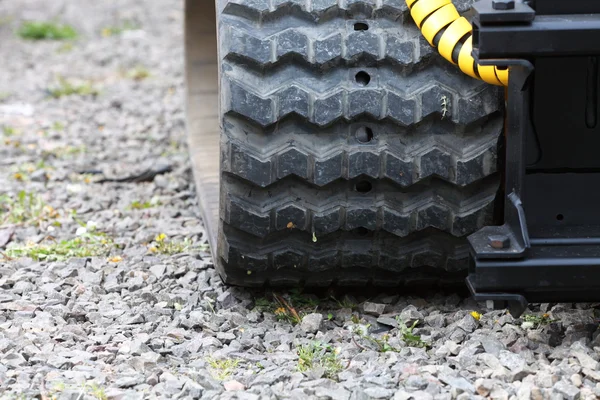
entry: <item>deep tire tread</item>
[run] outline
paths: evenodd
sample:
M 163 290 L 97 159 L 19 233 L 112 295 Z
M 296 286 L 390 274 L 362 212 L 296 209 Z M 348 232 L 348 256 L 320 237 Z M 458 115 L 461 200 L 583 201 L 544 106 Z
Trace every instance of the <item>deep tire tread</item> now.
M 500 179 L 497 173 L 497 153 L 502 124 L 502 93 L 495 88 L 461 75 L 454 66 L 441 62 L 413 25 L 403 0 L 218 0 L 221 68 L 221 202 L 218 270 L 228 283 L 248 286 L 279 285 L 400 285 L 412 280 L 451 280 L 462 275 L 470 262 L 465 236 L 493 222 L 495 202 Z M 369 128 L 372 136 L 368 143 L 358 141 L 357 129 Z M 369 24 L 367 31 L 354 31 L 355 21 Z M 361 71 L 369 75 L 370 82 L 361 82 L 355 75 Z M 469 0 L 459 1 L 462 10 L 471 5 Z M 366 182 L 367 189 L 356 189 Z

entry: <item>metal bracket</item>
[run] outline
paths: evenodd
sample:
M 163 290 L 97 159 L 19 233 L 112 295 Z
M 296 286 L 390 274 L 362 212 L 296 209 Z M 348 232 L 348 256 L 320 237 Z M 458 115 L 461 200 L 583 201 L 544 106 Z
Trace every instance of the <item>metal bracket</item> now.
M 527 300 L 538 302 L 571 302 L 600 300 L 600 199 L 600 162 L 596 150 L 600 145 L 600 124 L 595 123 L 600 117 L 600 83 L 598 79 L 600 60 L 600 14 L 585 13 L 585 3 L 570 3 L 572 15 L 537 15 L 515 16 L 505 10 L 492 10 L 490 0 L 478 2 L 475 8 L 478 15 L 474 23 L 473 56 L 480 65 L 506 66 L 510 69 L 505 137 L 504 200 L 504 223 L 499 226 L 488 226 L 469 236 L 473 264 L 466 284 L 477 301 L 490 300 L 497 307 L 508 307 L 514 316 L 521 315 L 527 306 Z M 570 101 L 554 105 L 553 96 Z

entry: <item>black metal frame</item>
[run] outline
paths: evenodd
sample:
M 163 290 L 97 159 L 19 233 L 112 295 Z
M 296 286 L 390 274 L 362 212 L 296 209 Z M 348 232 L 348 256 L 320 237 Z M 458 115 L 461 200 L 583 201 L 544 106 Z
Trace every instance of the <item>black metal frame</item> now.
M 596 0 L 537 0 L 528 4 L 518 2 L 513 10 L 495 10 L 491 0 L 476 2 L 473 24 L 474 58 L 481 64 L 506 66 L 510 68 L 507 95 L 507 115 L 505 132 L 506 152 L 504 175 L 504 224 L 500 226 L 487 226 L 469 237 L 473 263 L 466 283 L 477 300 L 492 300 L 497 308 L 508 306 L 513 315 L 519 315 L 527 308 L 527 302 L 563 302 L 600 301 L 600 120 L 600 83 L 598 70 L 600 62 L 600 3 Z

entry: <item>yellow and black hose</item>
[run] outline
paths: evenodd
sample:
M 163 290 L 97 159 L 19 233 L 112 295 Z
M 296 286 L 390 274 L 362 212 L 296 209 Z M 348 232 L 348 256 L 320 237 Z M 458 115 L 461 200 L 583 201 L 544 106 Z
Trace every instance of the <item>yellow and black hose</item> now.
M 480 79 L 490 84 L 502 86 L 508 86 L 508 80 L 509 74 L 508 69 L 494 66 L 486 66 L 477 64 L 471 54 L 472 50 L 472 27 L 470 22 L 459 14 L 451 0 L 405 0 L 413 19 L 426 39 L 433 47 L 437 47 L 440 55 L 460 68 L 462 72 L 474 78 Z

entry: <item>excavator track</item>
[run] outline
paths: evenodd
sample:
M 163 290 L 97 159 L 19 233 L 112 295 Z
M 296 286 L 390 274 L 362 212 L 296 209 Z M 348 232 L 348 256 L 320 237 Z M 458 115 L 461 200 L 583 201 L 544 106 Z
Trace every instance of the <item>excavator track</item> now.
M 497 156 L 503 121 L 501 90 L 466 76 L 435 53 L 414 25 L 404 1 L 270 0 L 218 0 L 216 6 L 209 0 L 186 0 L 187 123 L 196 184 L 216 268 L 226 283 L 248 286 L 292 286 L 363 285 L 394 286 L 416 281 L 436 281 L 463 279 L 469 259 L 465 237 L 495 220 L 495 201 L 500 181 Z M 459 2 L 461 12 L 470 6 L 470 1 Z

